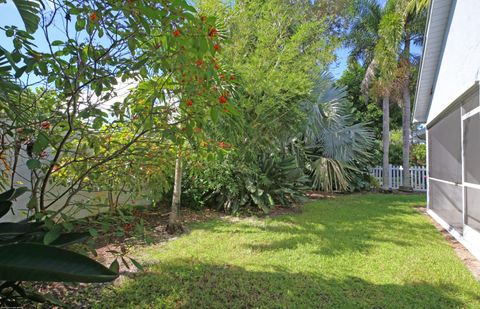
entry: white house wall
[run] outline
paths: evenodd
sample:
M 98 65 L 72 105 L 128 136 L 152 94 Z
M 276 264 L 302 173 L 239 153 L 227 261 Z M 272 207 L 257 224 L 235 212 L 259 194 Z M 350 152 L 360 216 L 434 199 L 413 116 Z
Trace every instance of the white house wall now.
M 434 88 L 432 103 L 428 117 L 427 123 L 431 121 L 443 111 L 448 105 L 454 101 L 480 78 L 480 0 L 458 0 L 454 2 L 455 7 L 448 26 L 444 50 L 440 61 L 436 84 Z M 445 61 L 441 60 L 449 59 Z

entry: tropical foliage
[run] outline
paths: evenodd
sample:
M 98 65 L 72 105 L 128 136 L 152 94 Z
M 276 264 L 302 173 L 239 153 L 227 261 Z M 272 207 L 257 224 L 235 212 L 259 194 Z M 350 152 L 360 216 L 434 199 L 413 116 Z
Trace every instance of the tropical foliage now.
M 130 1 L 68 0 L 40 1 L 13 0 L 22 20 L 19 24 L 0 27 L 4 40 L 0 45 L 0 186 L 6 192 L 0 195 L 0 217 L 25 219 L 20 223 L 0 223 L 0 280 L 6 281 L 0 288 L 4 305 L 12 305 L 19 296 L 45 301 L 44 297 L 24 291 L 20 281 L 67 281 L 96 282 L 116 279 L 120 262 L 129 259 L 118 253 L 109 269 L 88 258 L 78 247 L 68 251 L 63 247 L 111 229 L 132 230 L 126 214 L 116 222 L 106 216 L 98 216 L 105 221 L 94 224 L 95 219 L 78 220 L 105 212 L 121 214 L 134 204 L 151 207 L 171 203 L 167 232 L 172 233 L 182 230 L 179 218 L 180 208 L 185 205 L 199 209 L 210 207 L 233 213 L 252 210 L 268 213 L 276 205 L 290 206 L 301 202 L 308 190 L 349 191 L 369 189 L 368 165 L 373 162 L 382 130 L 379 118 L 387 114 L 377 105 L 379 96 L 387 103 L 399 93 L 393 86 L 401 78 L 409 84 L 410 63 L 399 61 L 406 33 L 416 33 L 411 18 L 422 15 L 421 6 L 389 1 L 384 9 L 373 1 L 309 1 L 289 2 L 278 0 L 225 2 L 220 0 Z M 336 83 L 328 72 L 347 29 L 351 29 L 346 41 L 352 50 L 349 71 Z M 395 119 L 397 128 L 401 127 L 399 107 Z
M 85 241 L 90 237 L 89 233 L 75 232 L 62 233 L 55 227 L 53 222 L 49 220 L 39 222 L 0 222 L 0 277 L 3 281 L 0 287 L 0 305 L 5 306 L 17 306 L 17 298 L 26 298 L 38 302 L 44 302 L 49 301 L 55 303 L 59 302 L 47 295 L 43 295 L 22 289 L 20 281 L 37 281 L 102 282 L 110 281 L 118 277 L 118 269 L 109 269 L 84 255 L 67 250 L 62 247 Z M 14 201 L 28 190 L 25 186 L 15 189 L 11 189 L 0 194 L 0 218 L 10 211 Z

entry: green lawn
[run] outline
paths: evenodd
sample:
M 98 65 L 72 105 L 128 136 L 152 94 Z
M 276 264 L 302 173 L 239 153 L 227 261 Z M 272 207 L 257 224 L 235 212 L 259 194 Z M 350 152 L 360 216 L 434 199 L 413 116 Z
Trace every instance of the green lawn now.
M 217 220 L 191 226 L 191 233 L 167 244 L 149 247 L 138 255 L 149 264 L 148 272 L 126 281 L 112 291 L 107 291 L 99 306 L 109 308 L 136 308 L 183 307 L 194 308 L 313 308 L 480 308 L 480 285 L 467 270 L 444 239 L 424 215 L 415 210 L 414 206 L 424 204 L 426 198 L 421 195 L 389 195 L 369 194 L 344 196 L 309 203 L 302 214 L 281 216 L 270 219 Z

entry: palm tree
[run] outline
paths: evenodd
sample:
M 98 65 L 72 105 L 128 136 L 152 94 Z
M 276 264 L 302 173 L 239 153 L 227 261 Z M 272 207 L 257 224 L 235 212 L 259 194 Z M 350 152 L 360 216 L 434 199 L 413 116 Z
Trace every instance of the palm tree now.
M 403 112 L 402 126 L 403 130 L 403 171 L 404 187 L 410 188 L 409 160 L 410 156 L 410 133 L 411 111 L 410 78 L 412 65 L 411 60 L 411 42 L 418 42 L 423 29 L 424 13 L 425 9 L 429 4 L 430 0 L 389 0 L 382 10 L 376 1 L 368 0 L 362 0 L 358 2 L 359 19 L 353 25 L 347 43 L 354 47 L 352 51 L 352 56 L 357 57 L 363 53 L 364 63 L 367 67 L 366 73 L 361 87 L 367 98 L 370 87 L 375 83 L 376 93 L 382 97 L 383 113 L 383 170 L 387 171 L 389 167 L 389 114 L 390 96 L 393 91 L 401 92 Z M 383 175 L 383 189 L 388 189 L 389 176 L 386 171 Z M 399 88 L 394 90 L 394 85 Z
M 422 36 L 425 19 L 425 10 L 431 0 L 405 0 L 401 1 L 388 1 L 386 7 L 389 11 L 388 16 L 391 22 L 386 22 L 380 27 L 379 32 L 386 41 L 387 45 L 378 50 L 380 57 L 388 57 L 384 60 L 391 64 L 383 68 L 382 74 L 390 74 L 396 70 L 397 85 L 401 94 L 402 107 L 403 155 L 402 153 L 403 169 L 403 187 L 408 190 L 411 188 L 410 169 L 410 147 L 411 103 L 410 84 L 411 80 L 410 76 L 412 71 L 411 52 L 411 46 L 412 42 L 419 42 Z M 397 61 L 398 63 L 396 69 L 392 64 Z M 384 47 L 388 48 L 385 53 Z M 403 44 L 403 50 L 400 49 Z
M 348 47 L 352 47 L 351 57 L 356 59 L 362 61 L 367 68 L 361 87 L 362 91 L 365 95 L 365 100 L 368 101 L 368 95 L 371 87 L 375 79 L 377 79 L 377 71 L 382 72 L 376 83 L 376 93 L 382 97 L 383 121 L 383 184 L 382 188 L 388 191 L 389 181 L 389 146 L 390 142 L 389 135 L 389 125 L 390 119 L 389 115 L 390 99 L 393 72 L 390 55 L 395 53 L 390 44 L 391 39 L 395 39 L 395 37 L 391 37 L 389 31 L 392 25 L 396 21 L 391 11 L 392 4 L 388 3 L 383 9 L 376 0 L 360 0 L 357 4 L 358 17 L 353 23 L 350 33 L 347 37 L 346 44 Z
M 370 158 L 370 150 L 373 145 L 374 133 L 363 124 L 355 124 L 351 116 L 349 104 L 344 90 L 333 87 L 333 79 L 324 73 L 318 81 L 311 100 L 304 105 L 307 117 L 303 141 L 307 163 L 305 167 L 311 174 L 314 188 L 326 191 L 345 191 L 350 188 L 352 180 L 356 173 L 361 172 L 362 166 L 366 166 Z

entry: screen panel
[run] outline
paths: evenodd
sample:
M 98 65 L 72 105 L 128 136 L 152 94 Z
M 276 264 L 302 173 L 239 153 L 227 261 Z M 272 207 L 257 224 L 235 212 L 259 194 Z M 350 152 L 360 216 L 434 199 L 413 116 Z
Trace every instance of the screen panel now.
M 466 224 L 472 228 L 480 232 L 480 190 L 478 189 L 466 187 Z
M 473 116 L 464 120 L 464 144 L 465 176 L 465 181 L 471 183 L 476 184 L 480 184 L 480 113 Z
M 461 144 L 461 110 L 459 106 L 458 108 L 441 120 L 428 130 L 429 150 L 429 176 L 435 178 L 458 183 L 462 183 Z
M 429 207 L 446 222 L 453 227 L 460 229 L 463 227 L 462 202 L 462 187 L 433 180 L 429 180 Z
M 462 107 L 463 111 L 463 114 L 465 114 L 469 112 L 479 106 L 479 94 L 480 93 L 476 92 L 475 93 L 467 98 L 464 102 Z

